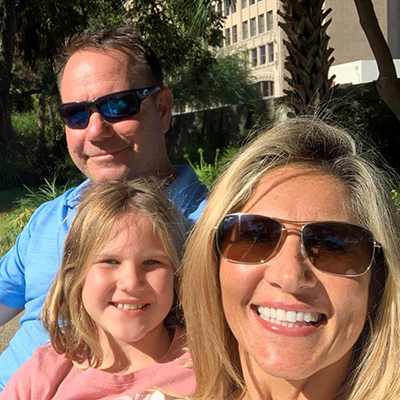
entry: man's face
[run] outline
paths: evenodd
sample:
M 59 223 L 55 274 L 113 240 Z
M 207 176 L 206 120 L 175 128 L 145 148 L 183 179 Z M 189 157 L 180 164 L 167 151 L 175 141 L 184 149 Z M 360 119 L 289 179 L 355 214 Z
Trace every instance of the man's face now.
M 98 112 L 92 108 L 87 128 L 73 129 L 66 127 L 68 149 L 72 159 L 79 169 L 89 178 L 96 181 L 112 179 L 118 179 L 122 177 L 133 178 L 144 175 L 169 174 L 173 172 L 166 152 L 164 135 L 170 124 L 172 101 L 172 95 L 166 88 L 142 101 L 139 113 L 123 120 L 115 122 L 106 122 Z M 83 50 L 72 55 L 65 68 L 61 84 L 61 90 L 62 102 L 88 101 L 108 94 L 125 90 L 155 86 L 150 78 L 138 72 L 134 58 L 117 50 L 98 51 L 94 50 Z

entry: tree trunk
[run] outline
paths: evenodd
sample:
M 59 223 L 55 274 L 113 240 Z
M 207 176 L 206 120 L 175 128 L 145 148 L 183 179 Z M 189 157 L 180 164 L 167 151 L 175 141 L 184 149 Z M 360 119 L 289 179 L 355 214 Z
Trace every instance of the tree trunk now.
M 358 13 L 361 26 L 366 36 L 377 63 L 379 71 L 379 76 L 377 82 L 377 89 L 381 97 L 388 106 L 400 121 L 400 82 L 397 77 L 396 71 L 392 56 L 388 45 L 380 28 L 371 0 L 354 0 Z
M 11 108 L 9 91 L 11 78 L 11 70 L 13 61 L 15 32 L 15 0 L 3 0 L 3 6 L 2 10 L 3 16 L 2 27 L 0 41 L 2 44 L 2 51 L 0 51 L 0 157 L 4 159 L 11 145 L 15 135 L 11 122 Z
M 291 75 L 284 78 L 289 85 L 289 89 L 284 89 L 284 93 L 289 96 L 291 105 L 296 114 L 308 113 L 314 113 L 317 107 L 329 99 L 334 76 L 328 77 L 330 67 L 334 60 L 332 56 L 333 49 L 328 47 L 330 37 L 326 33 L 331 21 L 326 19 L 332 10 L 324 6 L 324 0 L 280 0 L 282 8 L 276 12 L 284 20 L 278 22 L 279 27 L 286 33 L 287 39 L 283 41 L 288 51 L 285 62 L 285 69 Z
M 39 94 L 38 97 L 39 102 L 38 107 L 38 122 L 37 141 L 37 145 L 39 149 L 44 147 L 45 141 L 45 124 L 46 104 L 45 97 L 43 94 Z
M 48 112 L 51 129 L 52 135 L 52 141 L 55 143 L 57 139 L 56 135 L 55 122 L 54 113 L 53 108 L 51 103 L 48 103 L 47 106 L 47 110 Z

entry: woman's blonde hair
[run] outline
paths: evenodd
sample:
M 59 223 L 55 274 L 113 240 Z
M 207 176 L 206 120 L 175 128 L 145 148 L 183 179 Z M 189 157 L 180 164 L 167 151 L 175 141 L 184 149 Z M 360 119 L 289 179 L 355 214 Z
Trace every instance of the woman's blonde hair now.
M 180 281 L 181 270 L 180 265 L 182 249 L 186 238 L 186 222 L 171 202 L 167 199 L 159 188 L 160 184 L 150 180 L 139 179 L 132 181 L 117 181 L 89 184 L 82 194 L 77 208 L 77 212 L 66 237 L 61 268 L 46 298 L 42 313 L 43 324 L 50 334 L 51 344 L 57 353 L 64 354 L 78 366 L 87 359 L 91 367 L 97 367 L 102 361 L 103 353 L 99 344 L 99 332 L 95 323 L 83 307 L 82 298 L 82 287 L 93 256 L 99 251 L 107 240 L 112 240 L 119 223 L 128 215 L 147 218 L 152 222 L 154 231 L 171 261 L 174 270 L 176 286 Z M 165 321 L 165 325 L 182 324 L 183 320 L 176 295 L 175 294 L 174 305 Z
M 245 390 L 238 352 L 238 344 L 225 319 L 221 299 L 221 289 L 219 279 L 219 260 L 215 245 L 216 228 L 228 213 L 237 212 L 245 205 L 260 180 L 271 170 L 287 165 L 311 168 L 327 173 L 339 180 L 348 191 L 350 202 L 348 206 L 360 224 L 368 228 L 382 245 L 384 255 L 376 260 L 371 281 L 369 315 L 364 330 L 354 348 L 354 356 L 348 379 L 344 382 L 337 395 L 337 399 L 355 400 L 400 399 L 400 369 L 398 365 L 400 342 L 399 326 L 400 316 L 400 227 L 398 217 L 390 197 L 391 178 L 371 163 L 363 154 L 359 141 L 343 130 L 311 117 L 298 117 L 280 123 L 257 137 L 244 148 L 217 182 L 204 211 L 191 234 L 183 262 L 184 267 L 181 296 L 187 329 L 188 343 L 192 355 L 197 384 L 196 399 L 222 399 L 237 390 Z

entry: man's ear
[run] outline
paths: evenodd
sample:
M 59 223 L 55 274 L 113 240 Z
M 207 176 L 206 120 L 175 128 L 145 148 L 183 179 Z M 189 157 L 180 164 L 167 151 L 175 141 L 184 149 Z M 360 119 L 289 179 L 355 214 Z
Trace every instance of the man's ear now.
M 157 97 L 157 108 L 163 133 L 166 133 L 169 129 L 171 120 L 173 100 L 173 95 L 169 89 L 163 88 L 159 93 Z

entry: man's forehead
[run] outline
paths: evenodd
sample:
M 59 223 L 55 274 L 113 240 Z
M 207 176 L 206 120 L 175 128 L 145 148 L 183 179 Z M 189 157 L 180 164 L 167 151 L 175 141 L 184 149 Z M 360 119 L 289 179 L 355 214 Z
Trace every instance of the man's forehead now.
M 64 75 L 76 69 L 77 66 L 85 66 L 91 68 L 99 68 L 97 69 L 107 68 L 110 63 L 114 64 L 113 67 L 123 71 L 125 69 L 130 73 L 137 74 L 141 72 L 143 73 L 141 65 L 136 56 L 130 50 L 122 51 L 119 49 L 111 48 L 103 49 L 86 48 L 78 51 L 73 54 L 68 61 L 65 68 Z
M 64 100 L 64 97 L 76 91 L 80 93 L 93 90 L 93 98 L 113 92 L 152 85 L 152 80 L 147 77 L 147 72 L 133 55 L 116 49 L 98 50 L 100 49 L 83 49 L 73 54 L 67 64 L 61 82 L 61 93 L 64 101 L 68 101 L 89 100 L 89 98 L 73 99 Z M 97 92 L 101 89 L 101 93 Z

